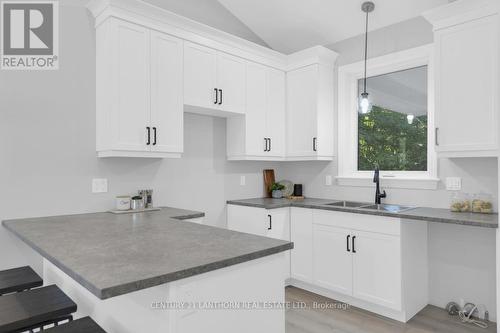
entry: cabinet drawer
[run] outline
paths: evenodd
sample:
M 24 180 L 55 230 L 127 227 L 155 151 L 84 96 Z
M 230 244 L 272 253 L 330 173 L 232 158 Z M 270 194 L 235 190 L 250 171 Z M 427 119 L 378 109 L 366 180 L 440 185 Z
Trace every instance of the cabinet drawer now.
M 379 233 L 400 236 L 400 219 L 396 218 L 381 216 L 342 212 L 321 210 L 313 209 L 313 223 L 323 225 L 338 227 L 354 230 L 366 231 Z

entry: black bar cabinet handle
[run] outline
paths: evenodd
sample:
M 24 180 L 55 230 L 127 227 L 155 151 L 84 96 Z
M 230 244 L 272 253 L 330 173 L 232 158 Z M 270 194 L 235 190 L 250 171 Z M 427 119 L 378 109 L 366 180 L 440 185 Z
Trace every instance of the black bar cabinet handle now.
M 157 128 L 155 127 L 153 127 L 153 136 L 154 138 L 153 145 L 156 145 L 157 143 Z
M 439 128 L 437 126 L 435 129 L 435 145 L 438 146 L 439 146 L 439 140 L 438 136 L 439 132 Z
M 317 150 L 317 139 L 315 136 L 313 139 L 313 151 L 316 152 Z
M 265 147 L 264 148 L 264 152 L 267 152 L 268 150 L 268 139 L 266 138 L 264 138 Z
M 268 138 L 269 142 L 268 152 L 270 152 L 272 149 L 271 142 L 272 144 L 272 139 L 270 138 Z
M 222 105 L 223 101 L 223 90 L 221 89 L 219 89 L 220 93 L 220 99 L 218 104 L 221 105 Z
M 356 236 L 352 236 L 352 252 L 355 253 L 356 253 L 355 246 L 355 242 Z
M 348 235 L 347 235 L 346 239 L 347 243 L 347 252 L 351 252 L 350 247 L 350 237 L 352 236 Z
M 269 213 L 268 215 L 269 221 L 269 225 L 268 230 L 271 230 L 272 228 L 272 217 Z
M 151 129 L 148 125 L 148 127 L 146 127 L 147 131 L 147 145 L 150 145 L 151 143 Z
M 214 104 L 218 104 L 218 89 L 216 88 L 214 88 L 215 94 L 215 99 Z

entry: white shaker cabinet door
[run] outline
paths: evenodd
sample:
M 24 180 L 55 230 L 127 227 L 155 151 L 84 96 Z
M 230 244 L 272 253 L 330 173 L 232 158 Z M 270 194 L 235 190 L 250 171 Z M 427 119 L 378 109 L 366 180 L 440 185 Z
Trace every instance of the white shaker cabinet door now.
M 111 120 L 112 125 L 112 149 L 132 151 L 150 151 L 147 126 L 150 127 L 150 70 L 149 66 L 150 52 L 150 34 L 149 30 L 141 26 L 122 21 L 116 19 L 114 27 L 117 38 L 112 42 L 116 43 L 113 48 L 114 70 L 113 81 L 114 89 Z
M 291 274 L 292 278 L 305 282 L 312 283 L 312 272 L 313 268 L 312 264 L 313 239 L 313 220 L 312 209 L 299 208 L 291 207 L 291 240 L 294 244 L 294 247 L 291 252 Z
M 285 157 L 285 147 L 286 105 L 286 90 L 285 73 L 276 69 L 268 68 L 267 71 L 267 107 L 266 118 L 267 132 L 266 136 L 270 139 L 270 145 L 268 155 L 275 157 Z
M 367 232 L 355 231 L 352 236 L 356 238 L 352 241 L 353 275 L 353 296 L 359 299 L 363 300 L 389 308 L 396 310 L 401 310 L 401 292 L 402 288 L 401 263 L 401 241 L 400 237 L 396 236 Z
M 352 295 L 352 284 L 353 280 L 351 235 L 349 230 L 330 226 L 319 225 L 315 224 L 313 227 L 313 279 L 315 284 L 324 288 L 347 295 Z
M 194 43 L 184 42 L 184 104 L 198 107 L 209 108 L 217 108 L 216 99 L 216 75 L 217 51 Z
M 287 155 L 290 157 L 309 157 L 316 154 L 314 151 L 314 142 L 316 135 L 318 90 L 317 92 L 318 80 L 318 65 L 310 65 L 287 73 Z
M 183 152 L 183 86 L 182 82 L 183 74 L 183 40 L 157 32 L 151 32 L 151 122 L 153 142 L 151 146 L 152 151 L 179 153 Z
M 266 220 L 267 218 L 266 231 L 267 229 L 266 236 L 269 237 L 284 240 L 290 240 L 290 234 L 289 207 L 269 210 L 266 210 Z
M 245 87 L 246 83 L 246 62 L 244 59 L 220 52 L 217 52 L 217 73 L 216 88 L 220 89 L 218 98 L 219 98 L 218 105 L 221 110 L 237 114 L 245 114 L 246 91 Z
M 498 132 L 498 31 L 498 14 L 436 31 L 435 37 L 436 51 L 436 148 L 437 152 L 464 152 L 461 156 L 467 156 L 467 151 L 472 152 L 490 150 L 496 153 Z
M 266 210 L 262 208 L 251 207 L 235 205 L 230 205 L 230 203 L 227 207 L 227 228 L 231 230 L 263 236 L 265 236 L 267 231 L 267 227 Z
M 266 139 L 266 110 L 267 106 L 266 93 L 266 67 L 253 63 L 247 63 L 247 69 L 246 88 L 247 96 L 245 122 L 246 122 L 245 127 L 246 132 L 244 136 L 246 147 L 246 154 L 254 156 L 267 156 L 265 137 Z M 233 138 L 227 138 L 230 140 Z

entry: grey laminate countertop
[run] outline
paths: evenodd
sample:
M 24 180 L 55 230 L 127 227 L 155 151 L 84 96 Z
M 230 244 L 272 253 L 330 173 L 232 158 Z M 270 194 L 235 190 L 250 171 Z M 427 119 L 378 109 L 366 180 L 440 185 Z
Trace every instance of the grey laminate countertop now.
M 459 213 L 452 213 L 449 209 L 418 207 L 398 213 L 365 209 L 329 206 L 326 204 L 335 202 L 341 200 L 328 199 L 307 198 L 303 200 L 273 199 L 274 198 L 252 198 L 254 199 L 235 200 L 227 201 L 228 204 L 238 205 L 270 209 L 274 209 L 284 207 L 297 207 L 349 212 L 360 214 L 377 215 L 393 217 L 397 217 L 405 219 L 444 223 L 465 225 L 490 228 L 498 228 L 498 214 Z
M 4 226 L 32 247 L 44 257 L 101 299 L 105 299 L 248 261 L 287 250 L 294 246 L 291 242 L 257 236 L 199 224 L 180 221 L 180 220 L 204 216 L 205 214 L 166 207 L 159 211 L 117 215 L 109 213 L 100 213 L 8 220 L 1 222 Z

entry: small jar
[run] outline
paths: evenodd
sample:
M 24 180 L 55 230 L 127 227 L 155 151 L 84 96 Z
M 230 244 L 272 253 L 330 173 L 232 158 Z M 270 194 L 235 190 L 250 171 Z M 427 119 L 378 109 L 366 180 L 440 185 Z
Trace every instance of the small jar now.
M 144 208 L 143 198 L 140 196 L 133 196 L 131 200 L 131 209 L 134 210 L 140 210 Z
M 479 213 L 489 214 L 493 213 L 493 199 L 491 194 L 483 193 L 476 193 L 478 194 L 474 194 L 472 202 L 472 212 Z
M 453 212 L 470 212 L 471 210 L 471 202 L 470 197 L 467 193 L 459 192 L 454 192 L 451 197 L 450 210 Z

